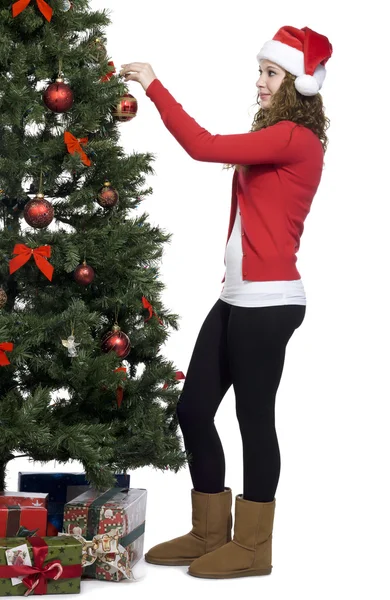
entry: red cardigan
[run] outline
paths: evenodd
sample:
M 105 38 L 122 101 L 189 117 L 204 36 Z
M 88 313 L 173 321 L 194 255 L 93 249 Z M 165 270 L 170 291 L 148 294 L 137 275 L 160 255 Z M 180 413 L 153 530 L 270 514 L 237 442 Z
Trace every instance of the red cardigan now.
M 286 120 L 254 132 L 229 135 L 212 135 L 189 116 L 159 80 L 155 78 L 147 88 L 146 94 L 155 104 L 166 127 L 191 157 L 198 161 L 251 165 L 247 173 L 235 170 L 233 177 L 230 220 L 226 245 L 233 228 L 238 203 L 241 214 L 242 234 L 242 275 L 244 280 L 251 281 L 293 280 L 301 279 L 296 264 L 304 222 L 321 179 L 324 155 L 321 141 L 310 129 Z

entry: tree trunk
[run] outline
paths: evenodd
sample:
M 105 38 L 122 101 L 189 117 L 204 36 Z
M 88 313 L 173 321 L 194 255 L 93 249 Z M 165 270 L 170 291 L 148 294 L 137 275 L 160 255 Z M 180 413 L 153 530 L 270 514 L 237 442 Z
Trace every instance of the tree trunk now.
M 5 483 L 6 471 L 6 467 L 7 463 L 2 461 L 0 461 L 0 491 L 4 491 L 5 489 Z
M 0 492 L 5 491 L 5 482 L 8 462 L 15 456 L 11 455 L 10 455 L 6 458 L 2 457 L 0 459 Z

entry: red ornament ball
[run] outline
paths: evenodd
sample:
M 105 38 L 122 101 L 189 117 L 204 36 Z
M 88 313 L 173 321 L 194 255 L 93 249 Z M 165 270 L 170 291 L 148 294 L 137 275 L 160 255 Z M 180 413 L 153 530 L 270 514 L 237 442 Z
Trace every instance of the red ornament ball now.
M 95 276 L 94 268 L 90 267 L 85 261 L 75 269 L 74 276 L 75 279 L 78 284 L 86 286 L 90 284 L 93 280 Z
M 128 355 L 131 349 L 131 343 L 129 337 L 119 329 L 121 328 L 118 325 L 114 325 L 111 331 L 107 332 L 102 339 L 101 346 L 102 350 L 107 353 L 113 350 L 119 358 L 123 359 Z
M 26 205 L 23 212 L 26 222 L 31 226 L 39 229 L 47 227 L 52 221 L 54 217 L 54 209 L 51 203 L 44 199 L 44 194 L 38 194 L 35 198 L 29 201 Z
M 43 95 L 43 100 L 46 106 L 52 111 L 58 113 L 63 113 L 67 111 L 72 107 L 74 100 L 73 92 L 69 86 L 64 83 L 63 79 L 58 78 L 55 83 L 52 83 L 45 91 Z
M 116 106 L 113 112 L 113 118 L 121 122 L 125 122 L 129 121 L 135 117 L 137 113 L 138 107 L 137 101 L 135 97 L 129 93 L 127 93 L 120 97 Z
M 111 208 L 116 205 L 119 199 L 119 195 L 116 189 L 112 187 L 110 182 L 106 181 L 103 186 L 100 190 L 98 194 L 97 199 L 98 204 L 104 208 Z

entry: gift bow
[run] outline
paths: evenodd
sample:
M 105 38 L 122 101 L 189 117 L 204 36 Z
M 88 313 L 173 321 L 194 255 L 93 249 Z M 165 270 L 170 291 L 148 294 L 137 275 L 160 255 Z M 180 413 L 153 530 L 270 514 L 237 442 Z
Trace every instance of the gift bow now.
M 80 577 L 82 573 L 82 569 L 81 565 L 62 566 L 59 560 L 55 560 L 48 563 L 44 564 L 48 551 L 48 547 L 44 539 L 37 537 L 26 537 L 33 550 L 33 556 L 34 566 L 20 565 L 0 566 L 0 578 L 4 579 L 23 576 L 22 582 L 26 585 L 28 589 L 24 595 L 27 596 L 33 592 L 38 595 L 43 595 L 47 593 L 47 580 L 52 579 L 56 580 L 60 578 L 66 579 Z
M 119 544 L 119 529 L 113 529 L 104 534 L 96 534 L 90 542 L 80 535 L 73 533 L 69 534 L 65 533 L 58 533 L 58 536 L 70 536 L 75 538 L 82 543 L 82 567 L 87 567 L 92 565 L 98 560 L 124 574 L 127 579 L 132 579 L 132 573 L 129 567 L 130 559 L 127 549 Z M 125 563 L 122 567 L 118 561 L 125 555 Z
M 53 10 L 48 4 L 45 0 L 37 0 L 37 4 L 40 11 L 45 17 L 49 22 L 51 21 Z M 24 11 L 29 4 L 30 4 L 31 0 L 18 0 L 12 7 L 13 16 L 14 18 Z
M 60 562 L 53 562 L 40 568 L 35 567 L 26 567 L 26 577 L 23 579 L 23 583 L 29 588 L 23 596 L 27 596 L 33 592 L 38 587 L 37 594 L 44 594 L 46 591 L 39 591 L 39 589 L 45 589 L 46 579 L 51 579 L 58 580 L 63 573 L 63 568 Z M 56 570 L 55 574 L 51 571 Z
M 9 267 L 10 274 L 12 274 L 27 262 L 33 256 L 38 267 L 47 278 L 51 281 L 54 270 L 54 267 L 45 259 L 51 257 L 51 248 L 49 245 L 41 246 L 35 249 L 32 249 L 23 244 L 16 244 L 13 251 L 17 256 L 10 260 Z
M 13 350 L 14 344 L 10 342 L 2 342 L 4 343 L 0 343 L 0 366 L 5 366 L 10 364 L 10 362 L 8 358 L 5 353 L 6 352 L 10 352 Z
M 89 166 L 92 164 L 90 160 L 82 148 L 80 144 L 85 144 L 89 141 L 87 137 L 81 138 L 77 138 L 70 133 L 67 130 L 64 134 L 64 140 L 67 147 L 69 153 L 73 154 L 77 152 L 80 154 L 82 162 L 87 166 Z

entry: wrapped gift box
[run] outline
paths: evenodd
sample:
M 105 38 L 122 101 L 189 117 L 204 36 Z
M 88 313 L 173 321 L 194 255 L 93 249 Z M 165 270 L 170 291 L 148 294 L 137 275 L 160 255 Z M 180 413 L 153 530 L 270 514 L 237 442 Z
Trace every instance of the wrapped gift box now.
M 48 493 L 30 492 L 18 492 L 2 491 L 0 494 L 0 504 L 15 505 L 35 507 L 42 507 L 47 508 L 48 502 Z
M 0 538 L 0 596 L 23 596 L 33 587 L 32 595 L 47 594 L 74 594 L 80 592 L 82 545 L 79 541 L 72 537 L 61 538 L 57 537 L 33 537 L 19 538 Z M 24 570 L 31 569 L 31 573 L 26 575 L 20 571 L 21 566 Z M 25 578 L 24 581 L 16 582 L 18 577 Z M 16 585 L 11 584 L 14 580 Z
M 125 578 L 132 579 L 131 569 L 143 555 L 147 490 L 135 488 L 123 489 L 112 488 L 104 493 L 91 489 L 66 504 L 64 512 L 64 532 L 84 541 L 84 553 L 92 557 L 92 564 L 88 564 L 88 559 L 85 562 L 84 576 L 111 581 L 119 581 Z
M 87 490 L 91 487 L 88 482 L 84 473 L 65 473 L 51 472 L 47 473 L 31 472 L 19 472 L 18 487 L 20 491 L 29 493 L 36 492 L 48 493 L 48 516 L 47 535 L 54 536 L 63 530 L 63 515 L 65 503 L 71 500 Z M 130 484 L 130 475 L 126 474 L 118 474 L 116 477 L 118 486 L 122 488 L 129 488 Z
M 47 509 L 43 507 L 38 507 L 14 505 L 0 504 L 0 537 L 25 537 L 32 535 L 42 536 L 46 535 L 47 525 Z

